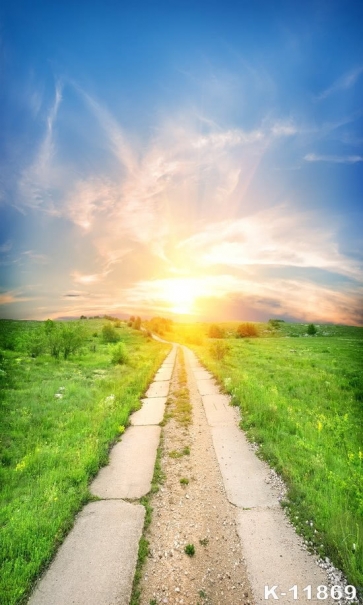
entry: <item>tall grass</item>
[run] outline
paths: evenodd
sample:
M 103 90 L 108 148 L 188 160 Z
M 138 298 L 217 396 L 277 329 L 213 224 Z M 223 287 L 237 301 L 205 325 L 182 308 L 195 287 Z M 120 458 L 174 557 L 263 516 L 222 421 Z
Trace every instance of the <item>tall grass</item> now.
M 107 461 L 110 445 L 118 439 L 127 423 L 130 412 L 139 407 L 139 400 L 167 351 L 167 346 L 145 338 L 142 334 L 124 326 L 118 331 L 128 355 L 128 364 L 114 366 L 111 362 L 114 346 L 101 341 L 102 322 L 87 321 L 88 335 L 82 352 L 64 361 L 45 355 L 33 358 L 18 350 L 24 331 L 36 330 L 38 326 L 32 322 L 0 322 L 0 341 L 5 347 L 1 355 L 0 375 L 3 385 L 0 403 L 0 461 L 0 601 L 2 605 L 13 605 L 24 602 L 34 581 L 53 556 L 56 549 L 72 525 L 75 515 L 91 497 L 88 488 L 89 481 Z

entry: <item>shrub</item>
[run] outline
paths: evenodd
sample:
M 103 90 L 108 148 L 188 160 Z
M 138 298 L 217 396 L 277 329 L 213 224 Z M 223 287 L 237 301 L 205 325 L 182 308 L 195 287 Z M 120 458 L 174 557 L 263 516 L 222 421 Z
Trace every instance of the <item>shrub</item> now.
M 224 338 L 224 332 L 221 327 L 216 324 L 212 324 L 209 328 L 208 334 L 209 338 Z
M 104 342 L 113 343 L 117 342 L 121 339 L 115 328 L 112 324 L 108 323 L 102 327 L 102 337 L 104 341 Z
M 160 317 L 153 317 L 149 322 L 149 326 L 150 330 L 157 333 L 161 336 L 163 336 L 165 332 L 173 330 L 172 329 L 173 324 L 172 320 L 166 318 Z
M 280 329 L 280 325 L 283 320 L 275 319 L 269 319 L 268 322 L 268 329 Z
M 315 335 L 317 333 L 317 329 L 315 325 L 313 324 L 309 324 L 307 330 L 307 334 L 311 335 Z
M 47 348 L 47 340 L 46 335 L 42 329 L 36 329 L 25 335 L 23 340 L 25 348 L 27 352 L 31 357 L 35 358 L 45 352 Z
M 217 360 L 222 360 L 226 355 L 229 352 L 230 348 L 228 344 L 225 342 L 217 341 L 213 343 L 209 346 L 209 351 L 212 357 Z
M 118 364 L 122 365 L 128 363 L 129 359 L 128 353 L 125 344 L 126 343 L 120 342 L 115 347 L 112 353 L 112 363 L 114 364 Z
M 61 325 L 59 331 L 58 329 L 60 344 L 60 349 L 63 354 L 65 360 L 68 359 L 69 355 L 74 353 L 80 349 L 84 342 L 86 335 L 86 333 L 83 325 L 78 323 L 72 322 L 66 322 L 65 324 Z
M 137 330 L 140 330 L 141 324 L 141 319 L 138 315 L 133 323 L 133 328 Z
M 237 328 L 236 332 L 237 336 L 242 338 L 247 337 L 258 336 L 258 330 L 255 324 L 247 322 L 245 322 L 240 324 Z

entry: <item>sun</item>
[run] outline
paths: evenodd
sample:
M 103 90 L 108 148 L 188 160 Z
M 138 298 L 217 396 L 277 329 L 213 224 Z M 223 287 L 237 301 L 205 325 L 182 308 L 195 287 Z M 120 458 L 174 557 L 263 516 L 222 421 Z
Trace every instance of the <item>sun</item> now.
M 195 300 L 198 294 L 198 287 L 195 279 L 182 278 L 184 279 L 172 279 L 165 281 L 164 286 L 163 299 L 171 305 L 170 309 L 173 313 L 180 314 L 192 314 L 194 310 L 194 306 Z

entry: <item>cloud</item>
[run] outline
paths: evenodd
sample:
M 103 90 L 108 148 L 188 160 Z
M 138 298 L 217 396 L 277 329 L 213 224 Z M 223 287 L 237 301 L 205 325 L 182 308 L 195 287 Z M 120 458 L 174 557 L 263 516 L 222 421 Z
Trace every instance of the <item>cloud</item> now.
M 106 134 L 113 152 L 123 166 L 124 165 L 131 174 L 134 170 L 136 165 L 136 159 L 131 147 L 128 142 L 127 139 L 120 126 L 110 113 L 104 107 L 88 94 L 77 84 L 73 81 L 72 83 L 75 88 L 84 98 L 98 120 L 105 133 Z
M 7 241 L 0 245 L 0 252 L 1 254 L 5 254 L 11 250 L 13 246 L 13 244 L 11 240 L 7 240 Z
M 107 274 L 108 273 L 96 274 L 82 274 L 77 271 L 72 272 L 72 277 L 74 282 L 79 284 L 86 285 L 97 283 L 103 280 Z
M 0 294 L 0 305 L 7 305 L 12 304 L 34 300 L 34 298 L 30 298 L 23 295 L 23 293 L 19 290 L 10 290 L 12 291 L 8 291 L 1 293 Z
M 182 297 L 180 309 L 178 311 L 178 293 L 186 290 L 190 295 L 190 303 L 194 305 L 189 313 L 197 318 L 221 319 L 215 309 L 227 308 L 231 304 L 238 309 L 235 319 L 242 319 L 245 308 L 252 308 L 266 316 L 275 315 L 295 317 L 299 320 L 329 322 L 340 322 L 350 324 L 362 323 L 363 318 L 358 316 L 363 293 L 363 289 L 356 290 L 349 286 L 341 291 L 309 280 L 279 279 L 270 279 L 256 275 L 252 278 L 223 273 L 213 276 L 201 274 L 196 278 L 176 278 L 156 280 L 142 280 L 123 292 L 125 308 L 137 309 L 141 313 L 150 313 L 151 308 L 154 313 L 165 313 L 182 312 L 182 305 L 189 302 L 187 296 Z
M 339 253 L 334 231 L 325 225 L 319 226 L 318 217 L 312 213 L 294 212 L 282 205 L 240 219 L 212 222 L 201 231 L 180 242 L 178 246 L 188 258 L 193 259 L 199 267 L 211 267 L 219 265 L 240 268 L 256 265 L 263 267 L 270 266 L 317 268 L 347 276 L 354 279 L 360 279 L 362 268 L 357 262 Z
M 61 82 L 57 82 L 56 84 L 53 104 L 49 110 L 46 120 L 46 128 L 44 136 L 34 160 L 31 163 L 23 172 L 20 180 L 19 189 L 24 205 L 35 209 L 41 208 L 42 210 L 52 214 L 57 214 L 52 194 L 52 190 L 59 181 L 59 176 L 57 168 L 54 164 L 55 148 L 54 135 L 53 137 L 54 126 L 62 99 L 62 90 L 63 86 Z
M 36 264 L 45 264 L 49 262 L 49 258 L 46 255 L 37 253 L 32 250 L 30 250 L 22 252 L 22 256 L 24 256 Z
M 322 100 L 339 91 L 346 90 L 352 87 L 356 82 L 362 73 L 363 71 L 363 66 L 360 66 L 347 72 L 337 79 L 331 86 L 327 88 L 319 94 L 316 98 L 318 100 Z
M 327 162 L 334 163 L 353 164 L 363 162 L 363 156 L 355 155 L 346 156 L 326 155 L 321 155 L 313 153 L 310 153 L 304 156 L 304 160 L 310 162 Z

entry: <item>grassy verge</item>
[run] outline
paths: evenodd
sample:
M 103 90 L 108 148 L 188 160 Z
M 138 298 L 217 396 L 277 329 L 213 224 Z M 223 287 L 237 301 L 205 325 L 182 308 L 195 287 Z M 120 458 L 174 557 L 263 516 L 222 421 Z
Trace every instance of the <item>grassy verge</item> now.
M 159 487 L 165 482 L 165 474 L 162 469 L 161 461 L 163 450 L 163 434 L 161 434 L 160 443 L 157 452 L 154 470 L 150 492 L 145 496 L 140 499 L 140 503 L 145 507 L 145 518 L 143 532 L 139 543 L 138 556 L 133 583 L 130 605 L 139 605 L 140 603 L 141 595 L 140 584 L 142 576 L 142 570 L 146 559 L 149 553 L 149 543 L 146 537 L 147 530 L 151 522 L 153 509 L 151 504 L 153 495 L 159 491 Z
M 142 569 L 149 552 L 149 543 L 145 536 L 148 528 L 151 522 L 153 509 L 151 503 L 153 494 L 157 493 L 160 486 L 165 482 L 165 476 L 161 466 L 161 460 L 163 448 L 163 439 L 161 438 L 157 453 L 150 493 L 140 499 L 140 503 L 145 507 L 145 518 L 143 532 L 139 543 L 138 556 L 133 583 L 130 605 L 139 605 L 141 596 L 140 584 L 142 576 Z
M 0 403 L 0 487 L 0 601 L 2 605 L 15 605 L 25 602 L 34 581 L 49 562 L 72 525 L 75 515 L 91 498 L 88 488 L 89 481 L 107 461 L 110 447 L 121 435 L 127 423 L 130 412 L 139 407 L 139 400 L 168 350 L 168 346 L 148 339 L 141 333 L 122 324 L 117 329 L 118 337 L 127 352 L 127 363 L 110 363 L 119 344 L 106 343 L 102 338 L 102 320 L 86 320 L 83 346 L 66 360 L 54 358 L 44 353 L 34 357 L 29 356 L 22 345 L 30 334 L 32 343 L 39 332 L 38 322 L 0 322 L 0 379 L 2 383 Z
M 189 391 L 187 384 L 187 376 L 183 351 L 179 346 L 178 353 L 178 360 L 179 364 L 178 371 L 178 388 L 173 393 L 173 415 L 176 421 L 185 426 L 189 425 L 192 420 L 192 407 L 190 402 Z
M 192 346 L 203 362 L 218 378 L 226 391 L 232 395 L 234 403 L 240 406 L 242 417 L 241 425 L 246 431 L 249 439 L 260 444 L 260 455 L 271 463 L 283 477 L 289 489 L 287 506 L 292 520 L 314 550 L 332 559 L 334 563 L 344 571 L 351 583 L 358 587 L 363 587 L 363 437 L 362 430 L 363 408 L 363 371 L 362 367 L 363 329 L 329 326 L 319 326 L 321 337 L 301 338 L 306 331 L 304 326 L 286 324 L 280 332 L 284 338 L 224 339 L 227 346 L 221 359 L 215 359 L 215 346 L 211 347 L 212 340 L 205 340 L 203 345 Z

